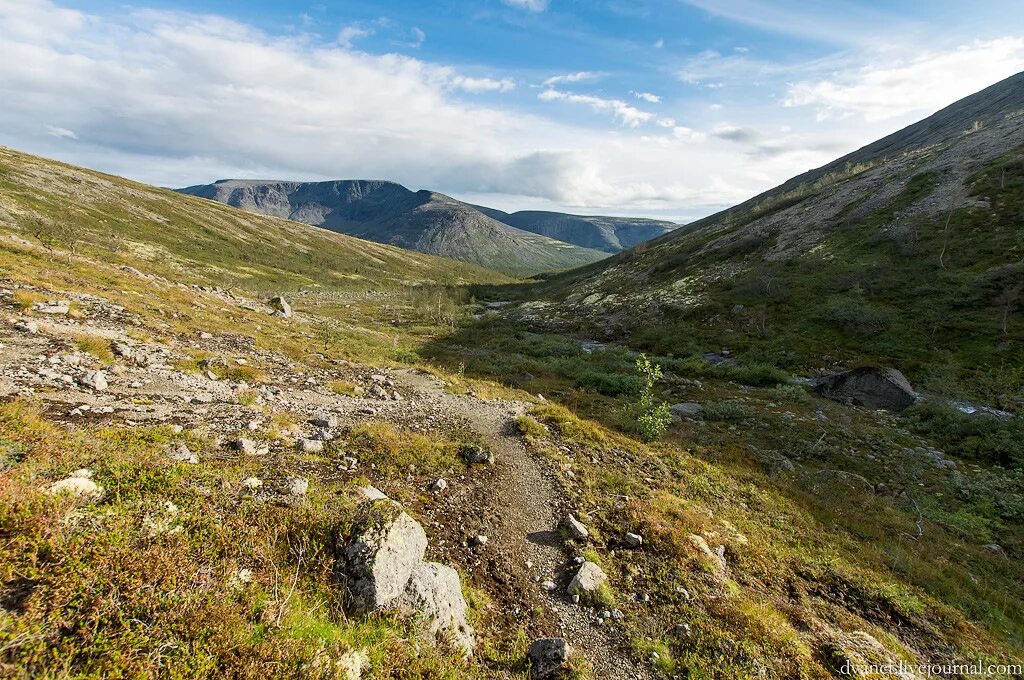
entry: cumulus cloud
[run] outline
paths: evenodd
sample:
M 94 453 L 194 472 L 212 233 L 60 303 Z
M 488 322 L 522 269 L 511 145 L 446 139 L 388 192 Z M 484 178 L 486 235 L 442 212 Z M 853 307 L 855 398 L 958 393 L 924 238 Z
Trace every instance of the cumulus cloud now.
M 820 79 L 797 82 L 790 86 L 783 105 L 790 107 L 814 106 L 820 120 L 859 114 L 868 122 L 881 121 L 913 113 L 933 110 L 974 92 L 982 85 L 992 84 L 1021 70 L 1024 66 L 1024 38 L 1008 37 L 962 45 L 951 51 L 925 53 L 906 60 L 865 66 L 847 73 Z M 979 84 L 980 74 L 985 80 Z
M 548 0 L 501 0 L 504 5 L 532 12 L 542 12 L 546 10 L 548 6 Z
M 647 92 L 641 92 L 633 91 L 632 93 L 637 99 L 651 103 L 661 103 L 661 97 L 655 94 Z
M 356 40 L 373 35 L 374 31 L 370 28 L 357 25 L 350 25 L 342 28 L 339 32 L 337 41 L 339 45 L 348 48 L 352 48 Z
M 623 125 L 629 127 L 636 127 L 643 123 L 649 122 L 655 119 L 655 115 L 637 108 L 623 101 L 616 99 L 610 99 L 589 95 L 576 94 L 550 88 L 541 92 L 538 96 L 542 101 L 563 101 L 576 104 L 586 105 L 595 111 L 612 113 L 615 118 Z

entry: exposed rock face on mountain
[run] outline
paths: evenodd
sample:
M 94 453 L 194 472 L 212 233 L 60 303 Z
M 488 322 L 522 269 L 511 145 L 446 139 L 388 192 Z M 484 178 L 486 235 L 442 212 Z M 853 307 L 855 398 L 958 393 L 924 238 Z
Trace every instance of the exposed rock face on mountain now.
M 487 216 L 474 207 L 439 193 L 424 191 L 413 192 L 398 184 L 384 181 L 353 180 L 306 183 L 250 180 L 222 180 L 212 184 L 183 188 L 181 192 L 214 200 L 243 209 L 302 222 L 378 242 L 474 263 L 496 270 L 521 275 L 562 270 L 591 263 L 605 257 L 604 253 L 517 228 Z
M 521 309 L 524 317 L 578 328 L 580 317 L 591 319 L 596 333 L 629 338 L 632 345 L 654 351 L 679 353 L 681 348 L 667 338 L 685 338 L 693 352 L 729 347 L 773 352 L 791 365 L 821 368 L 882 361 L 898 366 L 917 382 L 927 365 L 944 364 L 963 368 L 964 386 L 972 386 L 969 373 L 1024 359 L 1024 228 L 1019 218 L 1024 180 L 1024 74 L 1018 74 L 941 110 L 930 117 L 749 200 L 629 251 L 554 279 L 537 290 L 542 299 Z
M 586 216 L 543 211 L 521 211 L 510 213 L 481 206 L 474 206 L 486 215 L 514 227 L 584 247 L 611 253 L 615 253 L 664 235 L 678 228 L 679 224 L 673 222 L 640 218 L 599 216 Z

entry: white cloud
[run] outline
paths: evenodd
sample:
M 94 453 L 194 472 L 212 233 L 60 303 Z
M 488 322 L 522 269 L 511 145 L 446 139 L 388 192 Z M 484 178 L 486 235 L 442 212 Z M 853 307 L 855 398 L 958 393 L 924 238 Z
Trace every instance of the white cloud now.
M 634 91 L 630 93 L 632 93 L 637 99 L 651 103 L 661 103 L 661 97 L 655 94 L 647 92 L 640 92 Z
M 532 12 L 542 12 L 546 10 L 548 6 L 548 0 L 502 0 L 503 4 L 512 7 Z
M 497 79 L 485 77 L 479 78 L 457 75 L 452 77 L 450 82 L 452 87 L 472 93 L 493 92 L 507 92 L 515 89 L 515 81 L 509 78 Z
M 66 128 L 48 125 L 46 127 L 48 135 L 61 139 L 68 139 L 77 140 L 78 138 L 75 132 Z
M 339 32 L 337 41 L 340 46 L 347 48 L 352 48 L 355 40 L 371 36 L 375 32 L 371 29 L 357 25 L 350 25 L 342 28 Z
M 623 101 L 615 99 L 609 99 L 588 95 L 575 94 L 554 89 L 546 89 L 537 96 L 543 101 L 562 101 L 589 106 L 593 110 L 603 112 L 611 112 L 620 123 L 629 127 L 636 127 L 642 123 L 650 122 L 655 119 L 654 114 L 638 109 Z
M 543 85 L 549 87 L 559 83 L 574 83 L 594 80 L 600 76 L 596 72 L 581 71 L 573 73 L 553 76 L 543 81 Z
M 426 33 L 418 27 L 412 27 L 410 31 L 411 38 L 405 45 L 412 48 L 420 48 L 426 39 Z
M 951 51 L 923 53 L 907 60 L 870 65 L 845 73 L 836 74 L 827 78 L 797 82 L 789 87 L 784 103 L 787 107 L 814 106 L 820 120 L 857 114 L 870 122 L 882 121 L 916 112 L 929 112 L 978 90 L 980 86 L 991 84 L 1024 69 L 1024 38 L 1008 37 L 962 45 Z

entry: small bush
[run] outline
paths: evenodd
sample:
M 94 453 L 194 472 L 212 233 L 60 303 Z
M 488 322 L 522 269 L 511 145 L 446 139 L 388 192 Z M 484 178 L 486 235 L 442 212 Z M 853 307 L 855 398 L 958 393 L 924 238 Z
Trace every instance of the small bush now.
M 712 421 L 738 421 L 753 417 L 754 413 L 752 408 L 741 402 L 737 401 L 728 400 L 724 401 L 712 402 L 704 404 L 702 414 L 705 420 Z
M 364 391 L 362 387 L 354 383 L 343 380 L 333 380 L 328 383 L 327 387 L 335 394 L 350 396 L 358 396 L 362 395 Z
M 723 364 L 716 366 L 714 372 L 719 374 L 728 379 L 750 386 L 761 386 L 780 385 L 789 383 L 790 377 L 788 373 L 770 364 L 759 362 L 752 362 L 737 366 L 730 366 Z
M 988 463 L 1017 467 L 1024 466 L 1024 416 L 1018 415 L 1014 418 L 1000 419 L 992 415 L 980 414 L 968 415 L 944 403 L 933 401 L 928 401 L 911 407 L 904 412 L 904 417 L 914 431 L 937 440 L 946 451 Z
M 638 400 L 626 408 L 626 415 L 633 421 L 629 426 L 647 442 L 654 441 L 662 436 L 672 421 L 672 417 L 668 404 L 657 399 L 654 392 L 654 384 L 663 376 L 660 366 L 650 361 L 644 354 L 636 359 L 636 367 L 642 381 L 642 386 Z
M 604 395 L 613 397 L 620 396 L 630 396 L 638 394 L 643 390 L 644 382 L 641 376 L 606 373 L 598 371 L 585 371 L 576 378 L 576 386 L 583 388 L 590 388 Z

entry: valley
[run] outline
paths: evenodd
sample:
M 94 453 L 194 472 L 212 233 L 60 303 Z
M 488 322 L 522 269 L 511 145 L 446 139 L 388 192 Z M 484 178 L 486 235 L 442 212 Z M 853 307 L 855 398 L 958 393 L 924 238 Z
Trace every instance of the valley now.
M 232 195 L 186 195 L 0 148 L 0 671 L 8 677 L 659 678 L 833 678 L 856 666 L 906 666 L 866 677 L 926 678 L 922 664 L 1018 664 L 1024 654 L 1024 390 L 1024 321 L 1020 308 L 1024 169 L 1023 80 L 1017 75 L 917 125 L 739 206 L 676 231 L 659 222 L 484 212 L 442 196 L 385 183 L 331 183 L 316 190 L 357 195 L 349 214 L 292 200 L 304 187 L 225 182 Z M 825 378 L 866 364 L 894 367 L 913 385 L 909 407 L 885 411 L 819 388 Z M 588 240 L 552 257 L 554 240 L 584 220 Z M 479 234 L 517 239 L 512 250 L 479 251 Z M 532 280 L 526 274 L 580 267 Z M 385 229 L 381 210 L 401 215 Z

